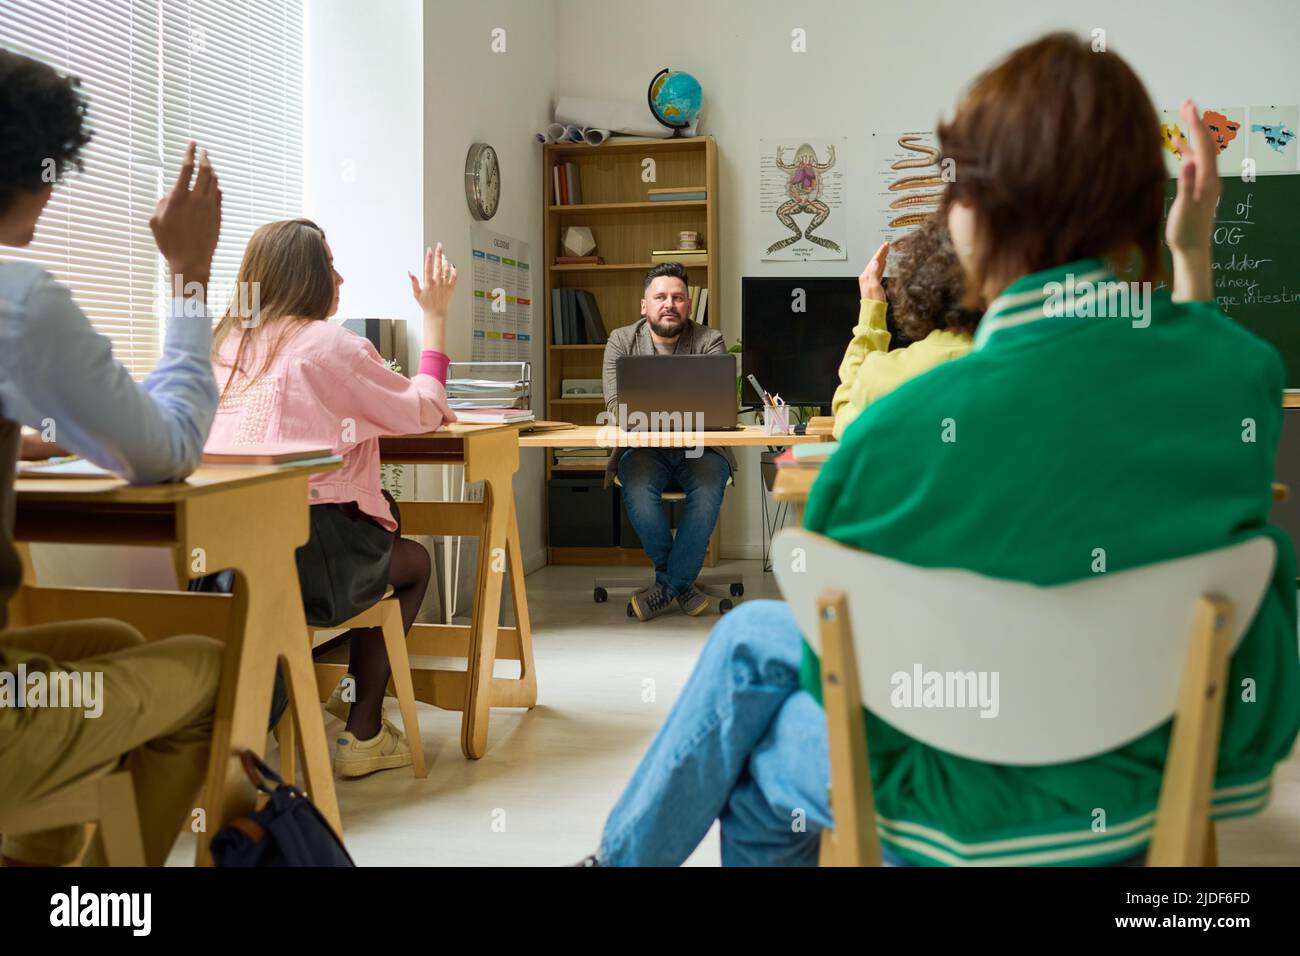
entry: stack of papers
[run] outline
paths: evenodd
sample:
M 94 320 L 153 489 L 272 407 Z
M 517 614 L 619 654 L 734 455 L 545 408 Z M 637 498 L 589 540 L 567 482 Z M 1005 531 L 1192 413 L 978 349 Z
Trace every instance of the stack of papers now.
M 523 381 L 507 381 L 466 378 L 454 378 L 448 380 L 446 387 L 449 406 L 454 409 L 497 408 L 513 406 L 528 397 L 528 384 Z
M 459 422 L 473 424 L 510 424 L 534 420 L 534 414 L 530 409 L 508 408 L 480 407 L 468 409 L 458 408 L 453 402 L 452 407 L 455 411 Z

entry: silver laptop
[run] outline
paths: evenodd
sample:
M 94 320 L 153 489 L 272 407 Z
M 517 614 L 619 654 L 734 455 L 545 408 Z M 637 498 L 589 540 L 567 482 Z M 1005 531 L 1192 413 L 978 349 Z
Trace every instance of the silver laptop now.
M 730 353 L 701 355 L 648 355 L 622 356 L 616 359 L 616 384 L 619 402 L 627 407 L 626 429 L 630 431 L 714 431 L 738 429 L 737 382 L 737 365 L 735 356 Z

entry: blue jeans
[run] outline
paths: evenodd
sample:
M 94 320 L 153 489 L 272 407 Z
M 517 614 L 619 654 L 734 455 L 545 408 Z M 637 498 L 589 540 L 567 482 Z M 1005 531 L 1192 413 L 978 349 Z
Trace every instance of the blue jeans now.
M 687 457 L 687 449 L 636 448 L 625 453 L 618 464 L 618 474 L 628 516 L 656 570 L 656 582 L 665 587 L 673 597 L 683 594 L 694 582 L 702 567 L 709 540 L 717 520 L 730 470 L 728 463 L 720 454 L 706 448 L 698 458 Z M 679 487 L 687 496 L 675 539 L 661 500 L 664 489 Z
M 825 713 L 819 704 L 800 686 L 801 633 L 784 601 L 748 601 L 724 617 L 713 629 L 688 682 L 608 818 L 597 857 L 606 866 L 675 866 L 687 860 L 717 818 L 721 824 L 721 855 L 723 866 L 816 866 L 819 857 L 820 829 L 833 825 L 828 802 L 829 768 Z M 912 866 L 882 847 L 882 861 L 888 866 Z M 1141 866 L 1146 850 L 1113 866 Z
M 800 631 L 783 601 L 748 601 L 724 617 L 714 628 L 683 691 L 606 822 L 598 857 L 604 865 L 673 866 L 684 862 L 717 819 L 721 819 L 722 865 L 816 865 L 820 830 L 831 823 L 828 801 L 829 769 L 824 711 L 799 685 Z

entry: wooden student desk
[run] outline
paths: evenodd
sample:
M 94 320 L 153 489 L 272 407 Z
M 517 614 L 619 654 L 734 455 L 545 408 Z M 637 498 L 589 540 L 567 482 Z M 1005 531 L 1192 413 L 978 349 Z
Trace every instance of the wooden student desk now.
M 518 464 L 519 426 L 452 423 L 435 432 L 380 439 L 381 461 L 396 464 L 464 464 L 466 482 L 484 482 L 484 494 L 481 502 L 399 501 L 403 535 L 441 535 L 478 537 L 479 543 L 475 593 L 471 625 L 415 624 L 408 637 L 409 655 L 465 658 L 466 670 L 412 669 L 416 698 L 439 707 L 462 712 L 461 748 L 467 758 L 478 759 L 486 752 L 490 707 L 535 707 L 537 695 L 530 625 L 512 482 Z M 509 574 L 516 627 L 498 627 L 504 574 Z M 494 677 L 496 659 L 519 660 L 519 678 Z M 335 664 L 336 671 L 320 666 L 321 678 L 334 686 L 347 668 Z
M 209 839 L 232 819 L 254 809 L 254 796 L 237 756 L 246 749 L 263 756 L 277 657 L 285 659 L 287 688 L 300 739 L 307 792 L 326 819 L 341 835 L 342 829 L 308 641 L 294 551 L 309 539 L 308 476 L 337 469 L 339 464 L 299 466 L 227 466 L 198 468 L 184 483 L 133 486 L 119 479 L 19 479 L 16 483 L 15 539 L 21 542 L 112 544 L 168 547 L 172 553 L 177 579 L 181 584 L 205 573 L 233 567 L 236 577 L 232 595 L 163 591 L 39 587 L 25 546 L 24 584 L 9 605 L 11 627 L 105 616 L 128 622 L 150 640 L 194 632 L 225 641 L 225 653 L 205 793 L 205 827 L 198 835 L 197 864 L 210 865 Z

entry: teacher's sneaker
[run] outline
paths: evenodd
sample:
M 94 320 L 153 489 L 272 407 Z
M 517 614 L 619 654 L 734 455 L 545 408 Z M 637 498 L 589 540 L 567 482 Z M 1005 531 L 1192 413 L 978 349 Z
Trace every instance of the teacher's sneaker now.
M 711 603 L 706 595 L 692 584 L 687 590 L 678 596 L 677 600 L 683 611 L 688 615 L 694 617 L 706 612 L 710 607 Z
M 363 776 L 377 771 L 410 766 L 413 762 L 410 746 L 402 733 L 387 720 L 383 718 L 379 734 L 368 740 L 358 740 L 352 732 L 344 731 L 336 739 L 337 747 L 334 760 L 334 771 L 341 777 L 348 778 Z
M 641 621 L 648 621 L 662 614 L 672 607 L 673 599 L 667 588 L 659 584 L 634 593 L 629 601 L 629 606 Z

